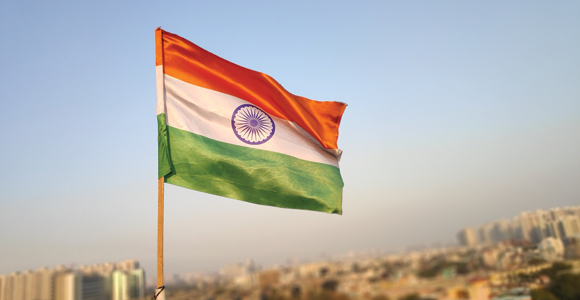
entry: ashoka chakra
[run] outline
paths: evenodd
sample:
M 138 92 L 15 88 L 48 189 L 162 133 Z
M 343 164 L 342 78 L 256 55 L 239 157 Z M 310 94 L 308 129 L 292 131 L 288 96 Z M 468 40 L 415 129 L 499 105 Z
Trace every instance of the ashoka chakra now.
M 263 144 L 269 140 L 274 135 L 275 129 L 275 125 L 273 119 L 261 109 L 255 106 L 248 104 L 243 104 L 236 108 L 233 113 L 231 121 L 233 131 L 238 138 L 245 143 L 253 145 Z

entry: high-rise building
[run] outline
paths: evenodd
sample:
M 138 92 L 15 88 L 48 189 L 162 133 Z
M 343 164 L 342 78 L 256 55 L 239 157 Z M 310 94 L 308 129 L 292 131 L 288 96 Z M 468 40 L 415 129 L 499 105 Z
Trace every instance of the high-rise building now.
M 25 283 L 25 277 L 22 273 L 14 272 L 5 276 L 3 282 L 3 292 L 0 296 L 0 300 L 25 300 L 26 288 Z
M 534 212 L 523 212 L 514 218 L 512 223 L 515 230 L 515 238 L 520 239 L 531 241 L 537 243 L 541 241 L 545 236 L 545 227 L 546 217 L 550 216 L 545 212 L 541 210 L 538 210 Z
M 112 274 L 112 283 L 111 300 L 124 300 L 129 299 L 128 281 L 128 277 L 126 272 L 119 270 L 115 270 Z
M 130 299 L 139 299 L 145 297 L 145 273 L 143 269 L 139 268 L 128 272 L 128 292 Z
M 552 237 L 557 239 L 561 239 L 562 237 L 562 235 L 558 225 L 558 221 L 551 221 L 546 223 L 546 229 L 547 237 Z
M 571 237 L 575 235 L 580 234 L 580 218 L 579 218 L 574 215 L 567 215 L 560 219 L 558 223 L 558 227 L 560 230 L 562 237 L 567 237 L 565 238 Z
M 4 286 L 0 292 L 0 300 L 8 299 L 15 300 L 52 300 L 52 272 L 46 268 L 41 268 L 35 271 L 29 270 L 19 273 L 14 273 L 3 276 L 6 278 Z
M 32 300 L 33 298 L 34 286 L 34 275 L 32 271 L 28 270 L 22 273 L 22 289 L 23 287 L 22 294 L 22 298 L 25 300 Z
M 492 236 L 493 234 L 493 223 L 489 223 L 479 226 L 477 232 L 477 239 L 479 244 L 488 244 L 493 242 Z
M 65 272 L 59 273 L 55 276 L 55 284 L 54 299 L 63 300 L 82 300 L 82 277 L 79 273 L 72 271 Z
M 82 279 L 82 287 L 81 292 L 82 296 L 82 300 L 105 300 L 104 282 L 104 278 L 98 274 L 83 274 Z
M 475 246 L 477 243 L 477 239 L 476 234 L 474 229 L 470 227 L 468 227 L 461 230 L 457 233 L 457 238 L 460 245 L 465 246 Z
M 5 296 L 6 292 L 5 293 L 6 287 L 7 275 L 0 275 L 0 300 L 2 300 L 6 298 Z
M 557 221 L 566 215 L 566 211 L 564 209 L 560 208 L 555 208 L 550 210 L 551 220 L 552 222 Z
M 509 240 L 513 238 L 513 233 L 510 221 L 505 219 L 501 220 L 493 223 L 493 227 L 491 237 L 493 242 L 500 242 L 505 240 Z
M 0 278 L 1 283 L 0 286 L 0 300 L 7 300 L 12 298 L 13 280 L 12 274 L 8 275 L 1 275 Z

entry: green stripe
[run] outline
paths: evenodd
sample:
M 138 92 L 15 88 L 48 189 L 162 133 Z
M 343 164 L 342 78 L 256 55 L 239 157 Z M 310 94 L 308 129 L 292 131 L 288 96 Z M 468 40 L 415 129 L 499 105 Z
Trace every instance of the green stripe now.
M 158 179 L 172 172 L 171 161 L 169 154 L 167 130 L 166 121 L 166 116 L 164 113 L 157 115 L 158 131 Z
M 343 183 L 339 169 L 333 166 L 298 159 L 288 155 L 225 143 L 186 131 L 167 126 L 167 131 L 171 173 L 166 175 L 165 182 L 179 186 L 212 194 L 236 199 L 258 204 L 287 208 L 301 209 L 341 214 L 342 191 Z

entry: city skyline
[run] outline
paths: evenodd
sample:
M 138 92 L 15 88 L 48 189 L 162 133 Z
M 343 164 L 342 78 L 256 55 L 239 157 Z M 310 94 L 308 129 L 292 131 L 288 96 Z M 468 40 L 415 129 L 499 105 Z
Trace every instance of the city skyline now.
M 136 258 L 152 276 L 156 266 L 157 153 L 154 29 L 160 26 L 227 60 L 274 77 L 291 93 L 316 100 L 348 103 L 340 128 L 338 147 L 344 151 L 339 165 L 345 185 L 342 216 L 254 205 L 170 186 L 165 187 L 165 271 L 169 273 L 211 269 L 252 258 L 264 266 L 296 258 L 308 259 L 371 248 L 399 251 L 413 245 L 453 242 L 458 229 L 514 216 L 522 211 L 577 205 L 580 201 L 580 49 L 580 5 L 577 1 L 545 2 L 399 2 L 267 3 L 260 2 L 159 4 L 151 1 L 108 3 L 63 1 L 31 3 L 7 0 L 0 11 L 0 27 L 5 35 L 0 45 L 0 104 L 3 135 L 0 151 L 0 273 L 37 268 L 43 265 L 80 264 Z
M 476 227 L 468 227 L 460 230 L 457 236 L 459 244 L 404 251 L 397 253 L 378 250 L 353 252 L 341 257 L 325 257 L 307 261 L 294 260 L 265 267 L 251 259 L 241 262 L 222 265 L 219 270 L 166 274 L 164 282 L 173 299 L 204 299 L 211 295 L 220 299 L 228 299 L 234 294 L 236 298 L 263 299 L 272 293 L 300 297 L 311 297 L 322 290 L 341 294 L 350 299 L 373 296 L 400 297 L 414 294 L 445 299 L 456 299 L 457 295 L 468 295 L 470 300 L 501 299 L 502 295 L 520 295 L 529 298 L 531 289 L 553 289 L 544 273 L 550 268 L 565 265 L 573 269 L 577 274 L 580 270 L 580 206 L 567 207 L 554 207 L 547 210 L 523 211 L 508 220 L 491 221 Z M 146 299 L 146 289 L 152 291 L 156 286 L 156 276 L 145 277 L 146 272 L 137 260 L 131 259 L 115 263 L 102 263 L 68 267 L 60 265 L 53 268 L 39 267 L 34 270 L 16 271 L 6 274 L 0 274 L 0 300 L 106 300 Z M 521 295 L 521 287 L 528 287 Z M 535 278 L 532 282 L 525 278 Z
M 508 241 L 512 239 L 518 240 L 519 239 L 526 240 L 538 244 L 543 238 L 555 236 L 548 233 L 539 240 L 535 239 L 532 235 L 522 236 L 523 233 L 515 234 L 487 239 L 481 239 L 481 234 L 478 230 L 473 230 L 472 243 L 465 244 L 461 242 L 461 238 L 456 238 L 466 229 L 480 229 L 488 227 L 490 225 L 501 224 L 508 219 L 501 219 L 503 220 L 489 221 L 477 227 L 471 226 L 462 229 L 457 233 L 454 243 L 446 243 L 443 241 L 427 244 L 411 245 L 405 249 L 396 251 L 394 250 L 371 248 L 367 249 L 351 249 L 347 252 L 330 255 L 326 254 L 325 257 L 318 257 L 300 258 L 294 257 L 267 265 L 262 266 L 260 262 L 256 263 L 253 258 L 248 258 L 244 260 L 246 264 L 254 266 L 258 269 L 279 266 L 315 262 L 322 260 L 328 260 L 381 255 L 394 255 L 407 254 L 418 250 L 413 248 L 420 248 L 424 250 L 461 246 L 483 246 Z M 574 212 L 574 218 L 576 228 L 571 232 L 558 237 L 558 238 L 573 237 L 580 237 L 580 206 L 568 206 L 564 207 L 555 207 L 545 210 L 540 209 L 532 211 L 523 211 L 513 217 L 511 221 L 516 222 L 523 216 L 529 215 L 531 213 L 536 213 L 556 215 L 560 212 Z M 116 264 L 111 262 L 103 263 L 94 263 L 78 266 L 74 262 L 68 266 L 61 264 L 55 265 L 52 269 L 78 269 L 82 271 L 98 271 L 107 266 L 113 266 Z M 190 270 L 186 273 L 198 272 L 202 273 L 209 272 L 223 273 L 223 270 L 232 267 L 235 269 L 240 265 L 245 264 L 241 261 L 235 262 L 224 262 L 224 264 L 214 269 L 196 270 Z M 29 272 L 30 271 L 51 268 L 45 265 L 36 268 L 24 270 L 13 270 L 4 274 L 0 273 L 0 276 L 15 273 Z M 120 266 L 132 262 L 136 262 L 136 260 L 125 260 L 117 264 Z M 178 273 L 169 273 L 165 275 L 169 277 Z M 493 225 L 490 230 L 497 230 Z M 530 226 L 529 230 L 536 229 Z M 150 280 L 155 279 L 153 275 Z M 561 216 L 570 216 L 562 214 Z
M 489 244 L 512 240 L 527 240 L 537 244 L 545 238 L 550 237 L 558 239 L 562 239 L 572 237 L 580 234 L 580 206 L 570 206 L 566 207 L 554 207 L 547 210 L 524 211 L 515 216 L 511 219 L 505 219 L 490 221 L 478 226 L 471 226 L 461 229 L 457 234 L 458 243 L 465 246 L 474 246 L 480 244 Z
M 145 297 L 145 273 L 137 260 L 125 260 L 118 263 L 106 263 L 68 267 L 59 265 L 54 268 L 41 267 L 34 270 L 28 270 L 21 272 L 13 272 L 9 274 L 0 274 L 0 300 L 129 300 L 133 299 L 138 300 Z

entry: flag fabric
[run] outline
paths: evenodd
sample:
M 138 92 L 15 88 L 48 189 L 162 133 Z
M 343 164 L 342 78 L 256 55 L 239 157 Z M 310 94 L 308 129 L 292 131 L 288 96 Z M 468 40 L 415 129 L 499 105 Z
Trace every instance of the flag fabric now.
M 342 197 L 343 183 L 340 172 L 339 163 L 342 151 L 337 147 L 338 129 L 346 104 L 338 102 L 320 102 L 291 94 L 270 76 L 242 67 L 217 56 L 181 37 L 157 28 L 156 33 L 156 60 L 158 147 L 158 178 L 164 177 L 165 182 L 186 188 L 263 205 L 342 214 Z

